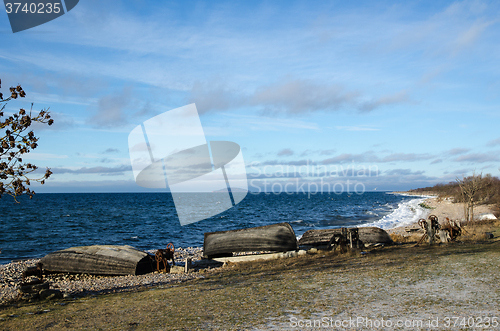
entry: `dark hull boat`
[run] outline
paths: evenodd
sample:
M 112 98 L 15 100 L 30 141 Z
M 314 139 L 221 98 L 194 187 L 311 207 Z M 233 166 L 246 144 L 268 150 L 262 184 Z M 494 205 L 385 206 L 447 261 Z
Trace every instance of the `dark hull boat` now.
M 336 228 L 334 229 L 312 230 L 306 231 L 303 235 L 298 242 L 300 246 L 319 246 L 328 245 L 333 235 L 342 233 L 340 228 Z M 380 243 L 387 244 L 391 244 L 392 240 L 389 235 L 385 230 L 375 227 L 359 227 L 358 230 L 359 240 L 366 244 L 375 244 Z
M 203 250 L 205 258 L 210 258 L 226 256 L 232 256 L 232 253 L 239 252 L 266 251 L 273 251 L 282 252 L 294 250 L 298 249 L 296 236 L 290 224 L 286 223 L 279 223 L 270 225 L 258 227 L 235 230 L 205 233 L 204 236 L 204 248 Z
M 154 271 L 154 257 L 142 251 L 136 249 L 130 246 L 98 245 L 88 246 L 74 247 L 50 253 L 40 260 L 43 265 L 43 270 L 50 272 L 79 273 L 83 273 L 101 275 L 138 275 L 148 273 Z

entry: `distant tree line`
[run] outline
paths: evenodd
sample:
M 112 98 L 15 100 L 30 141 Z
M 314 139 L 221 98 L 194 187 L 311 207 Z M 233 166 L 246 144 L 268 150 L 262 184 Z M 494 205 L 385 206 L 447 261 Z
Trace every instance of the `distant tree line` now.
M 497 214 L 500 210 L 500 179 L 489 174 L 485 175 L 480 174 L 478 175 L 474 174 L 471 176 L 465 176 L 462 178 L 457 178 L 456 181 L 445 184 L 437 184 L 431 187 L 427 187 L 410 190 L 412 192 L 418 193 L 431 192 L 441 197 L 452 197 L 454 202 L 462 202 L 473 207 L 473 205 L 490 204 L 496 205 Z M 465 212 L 465 218 L 469 215 L 472 217 L 472 212 Z

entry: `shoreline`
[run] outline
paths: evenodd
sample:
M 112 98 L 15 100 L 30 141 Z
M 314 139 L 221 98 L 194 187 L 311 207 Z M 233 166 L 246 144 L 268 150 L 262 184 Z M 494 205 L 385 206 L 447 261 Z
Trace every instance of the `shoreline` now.
M 424 191 L 420 193 L 408 191 L 394 191 L 389 193 L 394 194 L 396 194 L 410 196 L 420 196 L 424 197 L 429 196 L 436 197 L 438 196 L 434 193 L 436 192 L 428 191 Z
M 66 297 L 76 297 L 106 293 L 127 292 L 143 288 L 160 286 L 177 283 L 196 278 L 202 278 L 204 273 L 215 269 L 209 269 L 201 272 L 182 274 L 164 274 L 156 272 L 138 276 L 105 276 L 83 275 L 65 275 L 61 274 L 49 275 L 45 278 L 52 284 L 52 288 L 58 289 L 66 293 Z M 422 199 L 413 199 L 398 206 L 390 215 L 403 206 L 411 209 L 411 201 L 415 203 L 423 199 L 423 204 L 431 208 L 429 210 L 419 206 L 425 212 L 417 215 L 426 218 L 432 214 L 437 216 L 440 223 L 444 223 L 446 217 L 455 220 L 463 219 L 463 203 L 453 203 L 450 198 L 439 198 L 435 196 L 408 194 Z M 0 305 L 15 299 L 23 270 L 29 266 L 34 266 L 40 259 L 31 259 L 20 261 L 16 261 L 6 264 L 0 265 Z M 384 230 L 391 235 L 400 235 L 407 238 L 412 234 L 406 230 L 418 228 L 418 218 L 412 222 L 398 221 L 402 224 Z M 176 264 L 181 265 L 184 258 L 190 257 L 195 261 L 201 259 L 202 247 L 189 247 L 185 249 L 179 248 L 176 252 Z M 493 214 L 492 205 L 481 205 L 475 207 L 475 215 L 488 214 Z M 405 194 L 405 192 L 394 192 L 394 194 Z M 377 226 L 376 222 L 366 226 Z M 404 212 L 401 216 L 408 216 Z
M 405 196 L 410 196 L 413 198 L 407 201 L 400 201 L 395 209 L 377 221 L 367 224 L 360 225 L 362 226 L 378 227 L 386 231 L 401 227 L 405 227 L 417 222 L 422 217 L 426 217 L 425 209 L 424 209 L 419 205 L 431 196 L 407 195 L 402 192 L 391 192 L 390 194 Z
M 91 207 L 88 216 L 74 210 L 68 202 L 63 204 L 64 209 L 52 216 L 48 214 L 38 215 L 32 202 L 27 204 L 28 210 L 20 209 L 15 213 L 23 216 L 16 221 L 35 232 L 39 231 L 45 235 L 54 232 L 54 236 L 42 243 L 37 237 L 30 241 L 24 239 L 19 226 L 15 226 L 15 222 L 0 222 L 11 234 L 2 245 L 3 251 L 0 255 L 0 265 L 31 259 L 38 259 L 49 253 L 70 247 L 112 243 L 131 245 L 145 251 L 158 249 L 167 242 L 171 242 L 177 247 L 203 247 L 203 232 L 222 231 L 254 226 L 263 226 L 279 222 L 289 222 L 298 236 L 311 229 L 350 226 L 378 226 L 384 229 L 395 227 L 398 219 L 409 220 L 402 212 L 395 216 L 393 212 L 397 209 L 400 202 L 410 198 L 382 192 L 369 192 L 364 196 L 358 197 L 362 207 L 349 206 L 353 202 L 344 195 L 339 197 L 331 193 L 325 198 L 321 197 L 301 202 L 301 198 L 292 197 L 298 208 L 289 208 L 286 203 L 277 205 L 281 198 L 271 199 L 269 206 L 265 196 L 260 197 L 255 203 L 264 203 L 266 208 L 273 205 L 280 210 L 273 214 L 266 214 L 265 208 L 257 208 L 248 215 L 236 209 L 230 218 L 215 219 L 203 224 L 192 233 L 187 233 L 171 219 L 166 222 L 158 218 L 153 218 L 154 226 L 143 226 L 141 218 L 135 217 L 136 211 L 132 210 L 120 216 L 120 222 L 128 228 L 115 228 L 116 222 L 111 213 L 102 217 L 103 222 L 108 222 L 110 226 L 103 226 L 103 235 L 97 235 L 95 229 L 101 226 L 100 218 L 95 211 L 97 207 Z M 166 242 L 154 230 L 162 225 L 169 234 Z M 79 197 L 71 197 L 70 201 L 79 205 L 86 201 Z M 66 239 L 62 234 L 67 231 L 73 234 Z M 39 224 L 46 224 L 56 224 L 45 229 Z M 373 224 L 385 217 L 383 224 Z M 97 224 L 87 231 L 88 224 Z M 38 221 L 32 224 L 27 218 Z M 410 215 L 409 209 L 405 214 Z M 157 213 L 152 214 L 156 217 Z
M 447 217 L 451 220 L 459 220 L 462 224 L 464 221 L 464 203 L 454 203 L 450 197 L 442 198 L 439 197 L 435 194 L 429 194 L 432 192 L 426 192 L 417 194 L 412 192 L 393 192 L 396 194 L 426 198 L 422 203 L 429 207 L 425 209 L 424 219 L 427 219 L 431 215 L 437 216 L 440 224 L 443 225 Z M 410 236 L 406 229 L 420 228 L 417 221 L 407 224 L 388 229 L 384 229 L 390 234 L 398 234 L 404 236 Z M 475 217 L 486 214 L 494 214 L 493 205 L 478 205 L 474 207 L 474 213 Z
M 301 320 L 303 324 L 324 318 L 336 321 L 329 329 L 341 328 L 335 323 L 360 318 L 372 321 L 399 321 L 429 321 L 439 320 L 441 324 L 432 328 L 418 327 L 418 329 L 445 329 L 446 317 L 455 316 L 461 319 L 473 316 L 498 320 L 497 295 L 492 289 L 497 286 L 500 267 L 497 262 L 500 257 L 500 229 L 496 228 L 494 240 L 475 242 L 455 243 L 430 247 L 407 244 L 374 248 L 363 253 L 340 254 L 332 252 L 312 254 L 290 259 L 232 264 L 220 271 L 208 274 L 203 279 L 114 295 L 93 296 L 76 300 L 41 301 L 35 304 L 23 304 L 6 307 L 0 312 L 0 324 L 4 329 L 21 330 L 36 329 L 65 330 L 82 329 L 138 329 L 151 330 L 178 329 L 201 330 L 212 329 L 235 330 L 286 330 L 294 328 L 291 322 Z M 373 326 L 363 324 L 354 329 L 373 330 Z

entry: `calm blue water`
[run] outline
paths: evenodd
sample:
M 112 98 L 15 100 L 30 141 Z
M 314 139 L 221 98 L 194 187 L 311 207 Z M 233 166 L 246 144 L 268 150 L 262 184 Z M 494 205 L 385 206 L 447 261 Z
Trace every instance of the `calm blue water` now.
M 310 229 L 316 229 L 347 226 L 351 227 L 375 222 L 388 217 L 404 203 L 416 199 L 411 197 L 375 192 L 361 195 L 344 193 L 339 196 L 333 193 L 312 195 L 302 194 L 249 194 L 241 203 L 223 213 L 208 219 L 181 227 L 177 218 L 172 198 L 169 193 L 120 193 L 36 194 L 32 200 L 25 197 L 19 197 L 20 203 L 16 204 L 11 197 L 1 197 L 0 202 L 0 263 L 7 263 L 12 260 L 41 257 L 50 252 L 74 246 L 98 244 L 130 245 L 143 250 L 163 248 L 171 241 L 176 247 L 203 246 L 204 232 L 219 231 L 266 225 L 281 222 L 289 222 L 298 236 Z

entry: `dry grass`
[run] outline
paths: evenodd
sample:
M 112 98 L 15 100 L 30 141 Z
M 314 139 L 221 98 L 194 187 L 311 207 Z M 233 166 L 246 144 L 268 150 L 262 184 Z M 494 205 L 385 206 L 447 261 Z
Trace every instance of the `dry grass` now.
M 473 242 L 487 240 L 488 238 L 487 233 L 494 233 L 500 226 L 500 221 L 496 220 L 482 220 L 480 221 L 476 221 L 464 223 L 463 227 L 465 231 L 460 238 L 460 240 Z
M 477 220 L 475 221 L 469 222 L 462 224 L 463 229 L 465 230 L 461 236 L 457 238 L 457 241 L 464 242 L 475 242 L 487 240 L 490 238 L 485 233 L 493 233 L 500 228 L 500 221 L 496 220 Z M 421 238 L 424 232 L 417 232 L 406 235 L 402 235 L 398 233 L 391 233 L 390 236 L 393 241 L 397 243 L 417 243 Z
M 419 241 L 423 233 L 419 232 L 415 233 L 412 233 L 407 235 L 403 235 L 396 233 L 391 233 L 390 236 L 392 240 L 396 243 L 411 243 L 415 242 L 415 243 Z

